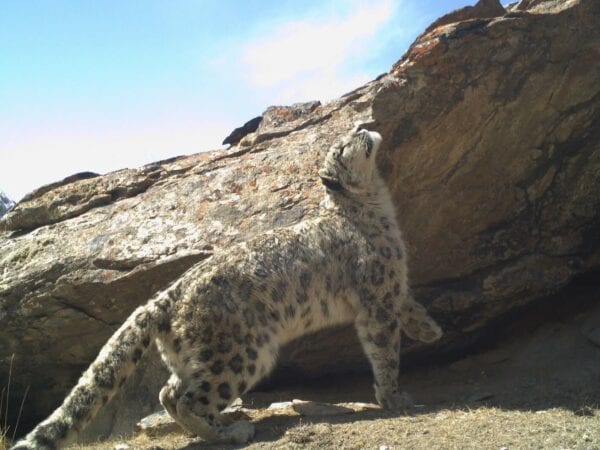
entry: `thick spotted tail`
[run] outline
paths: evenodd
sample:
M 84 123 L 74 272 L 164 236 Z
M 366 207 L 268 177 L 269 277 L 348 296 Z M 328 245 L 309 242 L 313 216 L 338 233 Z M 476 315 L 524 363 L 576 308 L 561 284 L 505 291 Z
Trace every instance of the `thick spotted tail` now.
M 443 334 L 441 327 L 429 315 L 424 306 L 417 302 L 410 296 L 404 303 L 401 308 L 400 318 L 403 330 L 410 338 L 427 343 L 433 342 L 441 338 Z
M 168 331 L 170 327 L 169 316 L 172 301 L 166 293 L 162 293 L 147 304 L 136 309 L 103 347 L 96 359 L 80 378 L 77 384 L 58 408 L 23 439 L 17 442 L 11 450 L 48 450 L 61 448 L 70 442 L 74 441 L 79 433 L 91 420 L 102 406 L 110 400 L 131 374 L 153 338 L 162 331 Z

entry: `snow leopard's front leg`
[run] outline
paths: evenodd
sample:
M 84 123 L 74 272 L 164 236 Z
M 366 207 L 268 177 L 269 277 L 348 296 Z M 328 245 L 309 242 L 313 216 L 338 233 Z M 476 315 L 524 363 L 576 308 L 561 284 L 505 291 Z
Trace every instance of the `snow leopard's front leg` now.
M 386 314 L 380 308 L 379 313 L 372 314 L 364 313 L 359 314 L 355 323 L 359 338 L 366 355 L 370 362 L 373 370 L 375 382 L 374 387 L 377 401 L 383 408 L 395 410 L 404 409 L 412 405 L 412 400 L 408 394 L 399 389 L 399 369 L 401 332 L 399 323 L 396 317 L 392 317 Z

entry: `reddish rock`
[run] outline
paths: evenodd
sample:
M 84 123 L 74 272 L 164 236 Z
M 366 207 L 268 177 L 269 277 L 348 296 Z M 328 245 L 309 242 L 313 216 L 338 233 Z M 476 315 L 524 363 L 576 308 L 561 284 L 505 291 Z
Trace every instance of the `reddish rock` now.
M 480 0 L 473 6 L 467 6 L 456 10 L 439 18 L 426 29 L 425 34 L 437 28 L 447 24 L 467 21 L 473 19 L 481 19 L 498 17 L 503 15 L 507 12 L 498 0 Z

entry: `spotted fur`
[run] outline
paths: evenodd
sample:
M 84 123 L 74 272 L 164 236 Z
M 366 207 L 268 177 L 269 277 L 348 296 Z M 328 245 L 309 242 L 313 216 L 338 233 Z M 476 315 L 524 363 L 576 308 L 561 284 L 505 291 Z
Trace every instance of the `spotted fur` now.
M 281 345 L 305 334 L 336 324 L 353 323 L 374 372 L 376 400 L 385 408 L 404 407 L 406 399 L 397 386 L 401 328 L 411 337 L 427 342 L 437 340 L 443 333 L 422 306 L 414 301 L 408 291 L 406 253 L 389 193 L 376 168 L 375 159 L 381 140 L 379 134 L 356 127 L 331 147 L 319 172 L 326 191 L 318 218 L 264 234 L 193 267 L 167 289 L 136 310 L 110 339 L 59 408 L 15 446 L 14 450 L 59 448 L 71 441 L 128 378 L 151 341 L 155 341 L 162 358 L 172 374 L 159 396 L 166 411 L 185 429 L 210 441 L 244 443 L 253 436 L 254 427 L 246 422 L 228 423 L 220 412 L 237 397 L 245 393 L 273 369 Z

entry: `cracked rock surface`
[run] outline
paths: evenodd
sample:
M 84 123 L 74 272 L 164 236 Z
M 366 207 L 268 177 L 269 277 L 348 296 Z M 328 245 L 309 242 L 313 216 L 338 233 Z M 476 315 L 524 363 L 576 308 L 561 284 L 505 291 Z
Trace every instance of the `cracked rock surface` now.
M 356 121 L 365 122 L 385 138 L 378 163 L 391 189 L 410 254 L 411 282 L 415 296 L 428 307 L 447 333 L 437 348 L 443 350 L 486 326 L 497 317 L 559 289 L 576 276 L 600 267 L 600 28 L 600 3 L 596 0 L 523 1 L 504 12 L 485 1 L 483 18 L 472 12 L 445 19 L 422 35 L 388 73 L 336 100 L 295 115 L 276 112 L 282 121 L 260 128 L 253 138 L 224 150 L 184 156 L 106 175 L 82 174 L 33 192 L 0 220 L 0 386 L 7 377 L 13 354 L 11 406 L 15 415 L 21 398 L 29 385 L 23 423 L 28 424 L 48 414 L 56 406 L 100 348 L 132 310 L 199 261 L 273 227 L 292 225 L 315 214 L 323 192 L 316 173 L 330 143 Z M 283 349 L 280 368 L 310 375 L 367 367 L 351 328 L 341 328 L 305 338 Z M 92 425 L 91 435 L 126 432 L 141 417 L 152 412 L 165 372 L 150 354 L 132 381 Z M 423 349 L 407 341 L 407 350 L 420 353 Z

